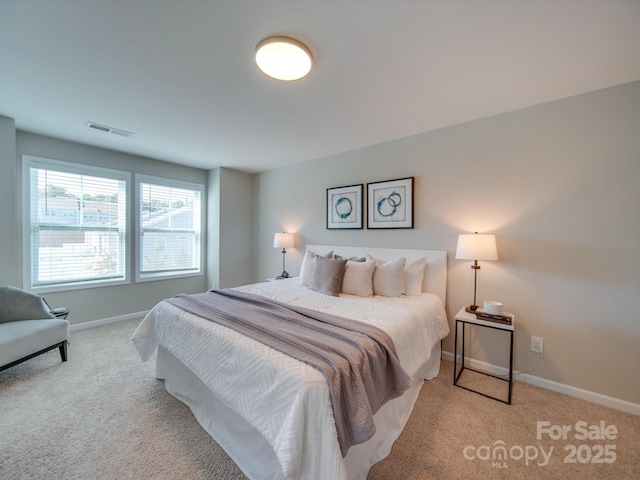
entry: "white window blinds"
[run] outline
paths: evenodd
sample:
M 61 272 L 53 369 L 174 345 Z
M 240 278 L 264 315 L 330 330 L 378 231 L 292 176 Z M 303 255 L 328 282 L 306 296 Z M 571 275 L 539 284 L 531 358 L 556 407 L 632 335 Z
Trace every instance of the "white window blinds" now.
M 30 274 L 31 288 L 46 287 L 59 287 L 110 283 L 127 281 L 126 262 L 127 190 L 127 173 L 68 164 L 60 162 L 35 161 L 30 163 L 29 178 Z
M 137 179 L 138 189 L 138 226 L 139 230 L 138 243 L 138 268 L 137 275 L 139 280 L 170 276 L 200 274 L 202 270 L 201 261 L 201 219 L 203 191 L 203 186 L 139 175 Z

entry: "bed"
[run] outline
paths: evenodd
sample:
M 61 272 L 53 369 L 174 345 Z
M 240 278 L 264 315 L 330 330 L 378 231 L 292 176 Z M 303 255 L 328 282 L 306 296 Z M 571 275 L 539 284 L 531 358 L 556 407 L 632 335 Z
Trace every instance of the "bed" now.
M 374 415 L 375 434 L 366 442 L 351 446 L 343 457 L 340 449 L 327 380 L 318 370 L 242 334 L 185 311 L 164 300 L 148 312 L 131 339 L 144 362 L 156 353 L 156 377 L 164 380 L 167 391 L 190 407 L 199 423 L 222 447 L 250 479 L 364 479 L 372 465 L 385 458 L 408 420 L 424 380 L 434 378 L 440 368 L 440 340 L 450 333 L 445 311 L 446 295 L 446 251 L 346 247 L 325 245 L 308 245 L 305 256 L 334 254 L 353 259 L 368 256 L 367 260 L 375 260 L 380 270 L 401 258 L 406 259 L 406 268 L 427 259 L 417 292 L 397 297 L 377 295 L 370 297 L 342 293 L 337 297 L 311 290 L 303 281 L 305 276 L 238 287 L 235 290 L 367 323 L 384 330 L 393 340 L 400 363 L 411 378 L 411 387 L 400 396 L 385 403 Z

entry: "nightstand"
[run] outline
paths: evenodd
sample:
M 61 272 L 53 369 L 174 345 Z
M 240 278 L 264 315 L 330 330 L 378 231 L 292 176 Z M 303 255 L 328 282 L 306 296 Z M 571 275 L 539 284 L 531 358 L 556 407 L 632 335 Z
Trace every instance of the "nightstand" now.
M 502 314 L 511 318 L 511 324 L 505 324 L 483 319 L 478 319 L 475 314 L 466 312 L 465 308 L 461 308 L 455 317 L 454 364 L 454 376 L 453 381 L 454 385 L 490 398 L 510 405 L 512 399 L 513 377 L 513 356 L 514 334 L 515 316 L 509 313 Z M 504 332 L 509 335 L 510 341 L 509 372 L 508 379 L 469 367 L 465 365 L 465 331 L 467 325 L 472 325 L 494 329 Z M 507 382 L 508 382 L 508 400 L 504 400 L 484 393 L 459 384 L 460 378 L 464 370 L 468 370 L 472 371 Z M 461 368 L 458 373 L 458 333 L 460 325 L 462 330 Z

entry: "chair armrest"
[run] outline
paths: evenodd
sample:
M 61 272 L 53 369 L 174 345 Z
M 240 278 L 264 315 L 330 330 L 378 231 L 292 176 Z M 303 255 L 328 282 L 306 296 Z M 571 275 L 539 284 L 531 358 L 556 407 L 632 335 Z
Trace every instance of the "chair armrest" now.
M 43 297 L 18 288 L 16 287 L 0 287 L 0 323 L 3 322 L 24 320 L 47 319 L 55 317 Z

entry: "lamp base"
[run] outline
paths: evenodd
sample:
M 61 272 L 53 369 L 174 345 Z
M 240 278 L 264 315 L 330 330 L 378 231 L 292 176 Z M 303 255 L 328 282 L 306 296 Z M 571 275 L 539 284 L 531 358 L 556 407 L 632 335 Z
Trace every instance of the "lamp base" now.
M 285 271 L 283 271 L 281 275 L 277 276 L 276 279 L 285 279 L 289 278 L 289 273 Z
M 466 306 L 465 311 L 468 313 L 476 313 L 479 307 L 476 305 L 472 305 L 467 307 Z

